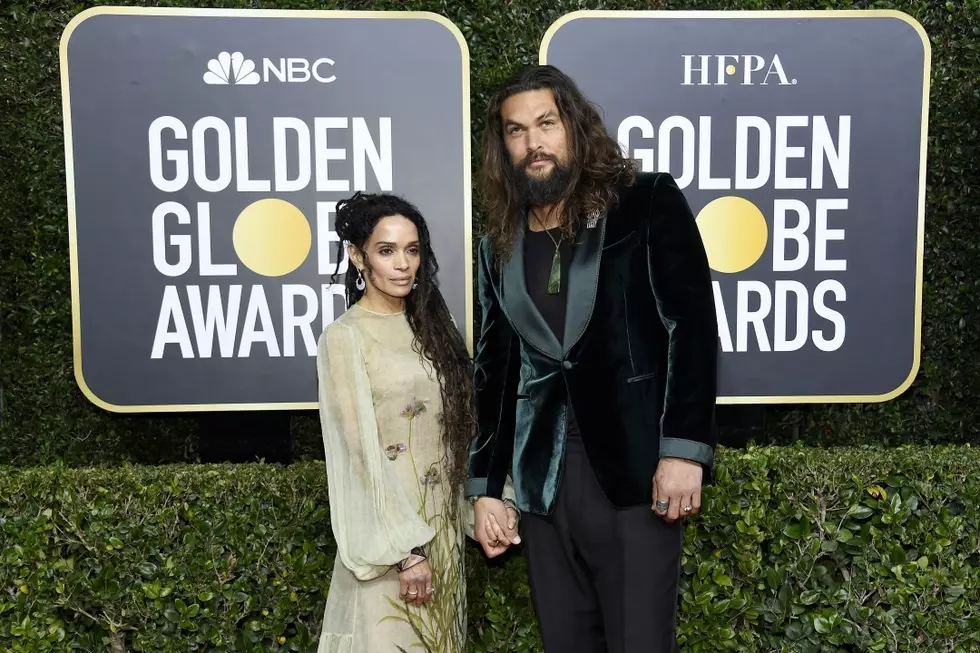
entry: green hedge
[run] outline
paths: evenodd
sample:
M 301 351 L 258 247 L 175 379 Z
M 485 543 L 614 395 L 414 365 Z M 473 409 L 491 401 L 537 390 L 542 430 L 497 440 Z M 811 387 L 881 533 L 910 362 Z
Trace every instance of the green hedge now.
M 314 651 L 334 557 L 322 464 L 312 462 L 284 467 L 254 465 L 0 469 L 0 651 L 37 653 L 75 651 L 237 652 Z M 852 651 L 966 652 L 980 650 L 980 512 L 980 453 L 967 447 L 815 450 L 796 447 L 720 451 L 719 484 L 707 490 L 704 514 L 687 525 L 679 632 L 684 653 L 779 651 L 804 653 Z M 470 652 L 541 651 L 521 556 L 512 554 L 491 565 L 470 545 L 468 564 Z
M 931 37 L 933 58 L 925 264 L 923 359 L 917 383 L 898 400 L 880 405 L 767 409 L 764 442 L 781 443 L 796 439 L 821 444 L 974 442 L 980 432 L 980 367 L 974 362 L 980 358 L 980 251 L 974 230 L 980 216 L 980 139 L 976 138 L 980 115 L 980 5 L 977 1 L 893 0 L 884 2 L 813 0 L 786 2 L 751 0 L 603 1 L 597 0 L 482 0 L 292 1 L 250 0 L 198 3 L 192 0 L 135 2 L 115 0 L 111 4 L 201 5 L 232 7 L 427 10 L 447 15 L 465 34 L 471 55 L 473 134 L 479 137 L 489 88 L 520 67 L 536 61 L 540 40 L 547 27 L 562 14 L 579 9 L 898 9 L 920 21 Z M 47 464 L 58 458 L 72 465 L 124 462 L 194 462 L 199 426 L 195 417 L 115 416 L 88 404 L 73 379 L 67 225 L 57 42 L 66 23 L 80 11 L 100 2 L 6 0 L 0 7 L 0 423 L 0 463 L 19 465 Z M 304 413 L 293 420 L 301 454 L 313 459 L 323 454 L 315 416 Z M 479 161 L 479 140 L 474 142 L 474 161 Z

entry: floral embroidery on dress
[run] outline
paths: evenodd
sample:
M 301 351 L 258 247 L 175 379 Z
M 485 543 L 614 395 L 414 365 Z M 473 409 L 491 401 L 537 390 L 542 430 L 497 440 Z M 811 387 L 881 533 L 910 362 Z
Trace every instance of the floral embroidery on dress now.
M 432 464 L 424 475 L 419 477 L 422 485 L 434 485 L 440 483 L 439 472 L 436 464 Z
M 435 491 L 431 486 L 441 482 L 439 470 L 441 463 L 432 463 L 424 475 L 419 476 L 419 490 L 422 496 L 419 515 L 437 530 L 437 536 L 428 544 L 429 561 L 435 587 L 445 588 L 443 592 L 437 592 L 423 608 L 415 607 L 389 597 L 388 601 L 396 614 L 382 619 L 382 621 L 400 621 L 408 623 L 418 638 L 411 650 L 417 649 L 422 653 L 455 653 L 463 651 L 466 627 L 464 610 L 459 607 L 465 604 L 465 593 L 462 544 L 450 528 L 445 527 L 450 510 L 447 501 L 452 499 L 451 492 L 430 510 L 431 492 Z M 407 649 L 395 645 L 399 653 L 410 653 Z M 448 464 L 448 460 L 444 457 L 441 464 Z
M 396 460 L 400 454 L 407 451 L 407 444 L 401 442 L 396 444 L 388 445 L 385 449 L 385 453 L 387 458 L 392 461 Z
M 419 515 L 437 531 L 436 537 L 427 547 L 434 586 L 447 589 L 437 594 L 422 609 L 391 598 L 387 599 L 396 614 L 386 617 L 382 621 L 402 621 L 410 625 L 419 640 L 411 647 L 425 653 L 453 653 L 464 650 L 465 614 L 459 607 L 465 602 L 462 559 L 462 544 L 456 537 L 454 529 L 448 528 L 450 510 L 448 503 L 454 496 L 451 491 L 444 497 L 434 487 L 442 482 L 441 469 L 449 463 L 447 459 L 430 464 L 427 468 L 417 465 L 412 446 L 415 425 L 412 420 L 427 410 L 426 402 L 414 397 L 399 414 L 408 420 L 407 453 L 418 481 Z M 406 649 L 396 646 L 399 652 L 409 653 Z
M 411 421 L 416 416 L 426 411 L 426 406 L 423 400 L 413 399 L 402 412 L 401 414 Z

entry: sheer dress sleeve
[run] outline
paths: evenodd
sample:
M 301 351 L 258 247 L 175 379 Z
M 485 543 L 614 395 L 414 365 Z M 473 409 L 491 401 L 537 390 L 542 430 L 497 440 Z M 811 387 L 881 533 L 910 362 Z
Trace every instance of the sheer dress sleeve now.
M 357 331 L 349 325 L 333 322 L 322 334 L 318 344 L 317 363 L 320 418 L 325 451 L 331 527 L 337 544 L 337 555 L 358 580 L 368 580 L 382 576 L 394 565 L 409 556 L 412 549 L 427 544 L 435 535 L 434 529 L 421 518 L 401 486 L 382 449 L 369 380 Z

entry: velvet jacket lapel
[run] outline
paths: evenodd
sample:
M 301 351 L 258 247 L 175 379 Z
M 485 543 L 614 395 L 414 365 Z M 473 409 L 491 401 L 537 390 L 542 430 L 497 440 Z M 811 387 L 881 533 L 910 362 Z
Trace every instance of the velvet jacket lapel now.
M 602 248 L 605 235 L 606 218 L 601 218 L 594 227 L 582 229 L 582 235 L 573 249 L 568 276 L 569 291 L 566 296 L 566 317 L 562 342 L 558 340 L 534 303 L 527 290 L 524 262 L 525 223 L 519 226 L 515 240 L 513 253 L 502 268 L 502 291 L 501 303 L 513 326 L 525 342 L 542 353 L 556 360 L 561 360 L 582 336 L 591 318 L 596 296 Z

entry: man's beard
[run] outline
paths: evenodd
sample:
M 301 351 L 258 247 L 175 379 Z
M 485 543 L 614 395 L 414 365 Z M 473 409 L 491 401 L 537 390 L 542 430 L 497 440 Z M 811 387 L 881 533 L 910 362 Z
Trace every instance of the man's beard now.
M 562 199 L 573 172 L 570 167 L 560 163 L 556 157 L 549 155 L 541 155 L 534 159 L 530 155 L 514 165 L 512 170 L 514 174 L 519 200 L 524 206 L 539 206 L 553 204 Z M 545 177 L 532 177 L 527 167 L 534 161 L 543 159 L 550 160 L 553 164 L 553 168 Z

